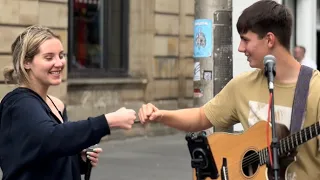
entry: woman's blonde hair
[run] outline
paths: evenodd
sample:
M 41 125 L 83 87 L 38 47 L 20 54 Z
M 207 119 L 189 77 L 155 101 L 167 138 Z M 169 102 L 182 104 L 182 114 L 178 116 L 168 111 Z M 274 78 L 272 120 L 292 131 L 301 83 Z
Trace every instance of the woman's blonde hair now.
M 27 71 L 24 67 L 25 62 L 32 62 L 34 56 L 38 54 L 40 50 L 39 49 L 40 45 L 44 42 L 49 39 L 56 38 L 60 40 L 60 37 L 54 33 L 48 28 L 42 26 L 34 25 L 25 29 L 15 40 L 11 46 L 12 60 L 13 63 L 11 67 L 6 67 L 3 74 L 6 82 L 9 83 L 18 83 L 16 84 L 25 83 L 29 83 L 29 77 Z

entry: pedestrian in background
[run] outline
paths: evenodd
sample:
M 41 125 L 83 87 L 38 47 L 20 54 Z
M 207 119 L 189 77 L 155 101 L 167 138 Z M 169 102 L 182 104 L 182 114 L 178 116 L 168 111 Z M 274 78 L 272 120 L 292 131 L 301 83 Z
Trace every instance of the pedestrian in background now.
M 304 65 L 314 69 L 317 69 L 317 64 L 312 60 L 306 57 L 306 48 L 303 46 L 296 46 L 294 49 L 294 57 L 295 57 L 297 61 L 301 63 L 301 65 Z

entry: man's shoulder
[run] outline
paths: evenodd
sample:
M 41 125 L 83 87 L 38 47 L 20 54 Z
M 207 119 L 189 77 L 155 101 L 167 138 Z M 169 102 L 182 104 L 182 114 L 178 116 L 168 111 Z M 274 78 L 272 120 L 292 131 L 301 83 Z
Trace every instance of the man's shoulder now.
M 309 88 L 309 94 L 310 96 L 308 97 L 312 97 L 314 99 L 320 98 L 320 72 L 317 70 L 313 70 L 313 74 L 310 81 Z
M 252 82 L 250 81 L 256 82 L 257 79 L 259 79 L 263 78 L 264 74 L 262 70 L 260 69 L 253 69 L 255 70 L 247 71 L 243 72 L 234 77 L 233 80 L 234 81 L 242 83 L 247 82 Z
M 320 81 L 320 74 L 319 70 L 317 70 L 313 69 L 312 72 L 313 70 L 312 76 L 310 82 L 315 83 L 317 83 L 317 85 Z

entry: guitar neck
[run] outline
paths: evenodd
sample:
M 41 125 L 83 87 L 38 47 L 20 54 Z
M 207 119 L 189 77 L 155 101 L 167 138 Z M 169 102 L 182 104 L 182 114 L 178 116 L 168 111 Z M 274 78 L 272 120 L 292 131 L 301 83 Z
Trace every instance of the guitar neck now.
M 284 138 L 279 141 L 278 155 L 280 156 L 284 156 L 291 152 L 300 145 L 310 140 L 319 135 L 320 131 L 320 126 L 318 121 L 317 123 L 316 123 L 297 132 Z M 266 163 L 268 156 L 268 150 L 266 147 L 258 152 L 260 159 L 260 165 L 266 164 Z

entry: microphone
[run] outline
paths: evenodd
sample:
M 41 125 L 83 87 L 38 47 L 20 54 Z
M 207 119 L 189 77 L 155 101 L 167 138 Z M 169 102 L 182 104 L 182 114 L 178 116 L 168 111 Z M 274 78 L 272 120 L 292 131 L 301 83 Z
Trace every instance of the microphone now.
M 276 62 L 275 61 L 275 57 L 272 55 L 266 55 L 264 58 L 264 63 L 265 69 L 264 67 L 265 75 L 268 79 L 269 90 L 273 90 L 274 88 L 274 78 L 276 74 L 276 70 L 275 66 Z
M 90 161 L 91 160 L 87 158 L 86 161 L 87 159 L 86 164 L 87 170 L 86 170 L 84 178 L 86 180 L 90 180 L 91 173 L 92 169 L 92 165 Z M 93 148 L 91 147 L 87 149 L 86 152 L 93 152 Z
M 87 169 L 84 176 L 84 180 L 90 180 L 91 173 L 92 169 L 92 165 L 90 159 L 89 160 L 86 156 L 86 167 Z M 97 143 L 96 145 L 92 146 L 90 146 L 90 147 L 86 149 L 86 152 L 94 152 L 94 148 L 98 147 Z

